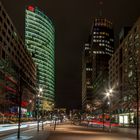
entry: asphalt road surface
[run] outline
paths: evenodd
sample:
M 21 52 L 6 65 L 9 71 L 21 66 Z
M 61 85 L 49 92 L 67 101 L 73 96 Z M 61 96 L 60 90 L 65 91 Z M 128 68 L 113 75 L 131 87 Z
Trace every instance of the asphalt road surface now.
M 94 129 L 96 128 L 90 128 L 85 126 L 81 126 L 70 124 L 58 124 L 60 125 L 56 125 L 55 131 L 54 128 L 55 125 L 44 125 L 44 129 L 42 131 L 41 127 L 39 132 L 38 133 L 36 127 L 31 129 L 28 129 L 24 131 L 21 131 L 21 136 L 20 140 L 136 140 L 135 135 L 136 134 L 133 134 L 129 133 L 128 128 L 127 133 L 122 131 L 118 131 L 109 133 L 107 129 L 105 133 L 102 129 L 103 128 Z M 17 140 L 17 133 L 13 133 L 15 134 L 10 134 L 6 136 L 0 137 L 0 140 Z M 123 127 L 122 129 L 119 130 L 123 130 Z
M 114 133 L 104 132 L 100 129 L 97 130 L 81 126 L 79 126 L 68 124 L 64 124 L 62 125 L 57 125 L 56 129 L 55 130 L 55 131 L 52 130 L 48 138 L 46 139 L 49 140 L 134 140 L 137 139 L 133 136 L 135 135 L 126 134 L 128 135 L 121 133 L 116 133 L 118 132 Z

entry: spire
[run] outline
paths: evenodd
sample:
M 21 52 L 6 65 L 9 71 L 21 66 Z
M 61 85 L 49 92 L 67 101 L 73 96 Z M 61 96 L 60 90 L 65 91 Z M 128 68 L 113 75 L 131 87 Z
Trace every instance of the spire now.
M 99 6 L 100 9 L 99 10 L 99 16 L 102 17 L 102 9 L 103 1 L 100 0 L 99 3 L 100 8 Z

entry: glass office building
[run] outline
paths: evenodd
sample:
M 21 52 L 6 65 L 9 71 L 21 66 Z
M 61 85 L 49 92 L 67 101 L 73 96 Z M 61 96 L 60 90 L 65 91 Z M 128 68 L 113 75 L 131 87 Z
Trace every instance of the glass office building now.
M 108 71 L 108 66 L 109 68 L 108 62 L 112 55 L 114 51 L 114 33 L 113 26 L 111 21 L 105 18 L 95 18 L 93 22 L 93 23 L 91 31 L 91 46 L 93 54 L 93 80 L 101 73 L 106 71 L 107 73 Z
M 0 1 L 0 123 L 7 123 L 16 122 L 17 118 L 19 114 L 19 100 L 21 103 L 21 121 L 23 121 L 23 117 L 24 115 L 24 119 L 29 120 L 28 118 L 32 117 L 34 112 L 34 105 L 36 92 L 35 88 L 36 84 L 36 69 L 34 61 L 33 61 L 31 56 L 28 52 L 21 37 L 18 33 L 17 29 L 16 28 L 4 7 Z
M 38 89 L 41 88 L 43 89 L 42 96 L 43 94 L 43 100 L 47 101 L 48 105 L 48 106 L 52 106 L 54 104 L 55 86 L 55 41 L 55 32 L 53 24 L 49 18 L 41 11 L 36 7 L 30 6 L 28 6 L 26 10 L 25 23 L 25 41 L 27 48 L 31 54 L 33 59 L 35 62 L 37 69 L 37 87 Z

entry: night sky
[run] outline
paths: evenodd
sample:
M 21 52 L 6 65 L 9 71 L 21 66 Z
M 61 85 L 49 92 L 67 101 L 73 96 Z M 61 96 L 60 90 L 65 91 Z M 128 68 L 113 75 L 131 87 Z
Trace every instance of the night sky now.
M 87 41 L 89 34 L 92 22 L 94 18 L 99 16 L 99 0 L 1 0 L 4 6 L 17 29 L 23 38 L 24 36 L 24 29 L 25 7 L 29 5 L 37 6 L 41 10 L 52 20 L 55 26 L 56 34 L 56 46 L 55 44 L 56 52 L 56 102 L 59 108 L 60 107 L 79 108 L 81 104 L 81 51 L 84 43 Z M 136 21 L 140 14 L 140 0 L 104 0 L 102 8 L 103 17 L 109 18 L 113 22 L 115 31 L 115 40 L 117 40 L 118 34 L 121 28 L 125 25 L 132 25 Z

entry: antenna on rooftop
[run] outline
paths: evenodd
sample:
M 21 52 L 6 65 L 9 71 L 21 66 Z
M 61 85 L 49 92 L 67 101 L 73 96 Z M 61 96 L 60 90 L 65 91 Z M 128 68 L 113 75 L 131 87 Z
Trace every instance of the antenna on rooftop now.
M 99 7 L 100 5 L 99 9 L 100 7 L 99 12 L 99 16 L 102 17 L 102 11 L 103 1 L 99 1 Z

